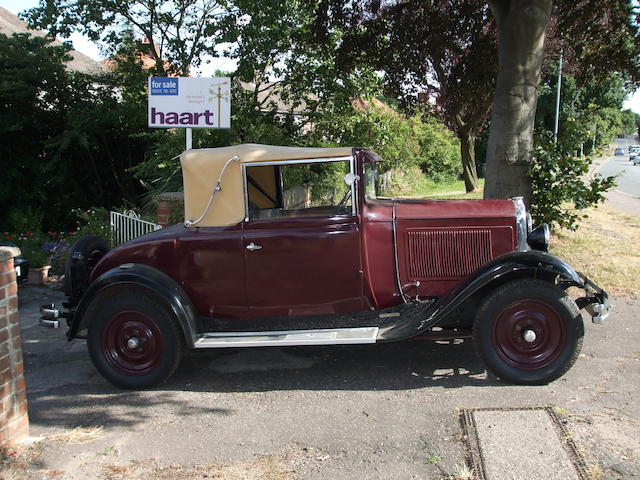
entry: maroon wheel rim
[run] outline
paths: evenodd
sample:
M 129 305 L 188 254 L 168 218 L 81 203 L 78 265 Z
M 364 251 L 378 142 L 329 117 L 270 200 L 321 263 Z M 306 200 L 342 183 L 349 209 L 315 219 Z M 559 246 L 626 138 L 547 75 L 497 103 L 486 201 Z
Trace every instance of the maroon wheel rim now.
M 566 337 L 566 329 L 561 317 L 552 307 L 540 301 L 529 299 L 523 299 L 506 306 L 499 315 L 493 325 L 492 337 L 494 349 L 501 359 L 511 366 L 523 370 L 534 370 L 546 367 L 556 360 L 562 351 Z
M 138 376 L 151 372 L 160 362 L 164 349 L 160 331 L 154 321 L 146 315 L 137 311 L 125 311 L 117 314 L 111 318 L 103 332 L 101 341 L 102 353 L 109 364 L 122 374 Z

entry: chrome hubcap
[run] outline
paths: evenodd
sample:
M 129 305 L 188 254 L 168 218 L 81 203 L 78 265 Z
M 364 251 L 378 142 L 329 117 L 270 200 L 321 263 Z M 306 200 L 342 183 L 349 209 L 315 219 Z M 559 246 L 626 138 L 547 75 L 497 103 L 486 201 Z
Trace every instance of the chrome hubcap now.
M 127 340 L 127 348 L 132 350 L 137 349 L 140 345 L 140 339 L 136 337 L 132 337 Z
M 524 340 L 529 343 L 535 342 L 536 338 L 536 333 L 532 330 L 528 329 L 524 331 L 522 335 Z

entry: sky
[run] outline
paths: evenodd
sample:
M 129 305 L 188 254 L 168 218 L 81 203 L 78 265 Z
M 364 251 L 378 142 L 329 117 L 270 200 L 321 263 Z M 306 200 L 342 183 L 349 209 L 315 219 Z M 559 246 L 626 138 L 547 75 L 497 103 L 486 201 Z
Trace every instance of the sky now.
M 100 54 L 99 48 L 87 38 L 79 34 L 73 34 L 70 38 L 73 44 L 74 49 L 99 61 L 105 57 Z M 0 0 L 0 7 L 2 7 L 17 15 L 24 10 L 38 6 L 39 2 L 36 0 Z
M 75 33 L 70 38 L 76 50 L 89 56 L 99 61 L 104 58 L 97 45 L 92 42 L 82 35 Z M 0 7 L 5 8 L 15 14 L 17 14 L 29 8 L 35 7 L 39 4 L 38 0 L 0 0 Z M 228 59 L 220 59 L 212 58 L 208 65 L 203 66 L 199 74 L 204 76 L 209 75 L 216 69 L 227 70 L 234 70 L 234 63 Z M 639 114 L 640 114 L 640 88 L 627 98 L 624 104 L 624 109 L 630 109 Z

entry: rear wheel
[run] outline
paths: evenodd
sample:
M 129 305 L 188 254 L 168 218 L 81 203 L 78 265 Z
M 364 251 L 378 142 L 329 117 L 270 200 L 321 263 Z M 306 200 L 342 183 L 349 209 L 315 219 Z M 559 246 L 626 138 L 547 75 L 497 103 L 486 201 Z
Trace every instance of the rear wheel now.
M 90 356 L 95 367 L 108 381 L 119 387 L 129 389 L 143 389 L 157 385 L 168 379 L 178 366 L 182 356 L 183 347 L 182 338 L 173 316 L 161 305 L 147 296 L 140 294 L 128 294 L 99 301 L 88 328 L 87 342 Z
M 506 381 L 517 384 L 534 385 L 546 384 L 560 377 L 570 369 L 580 353 L 584 331 L 582 318 L 576 305 L 564 290 L 550 283 L 539 280 L 524 279 L 510 282 L 500 287 L 483 302 L 477 313 L 473 329 L 474 344 L 479 355 L 484 361 L 491 372 Z

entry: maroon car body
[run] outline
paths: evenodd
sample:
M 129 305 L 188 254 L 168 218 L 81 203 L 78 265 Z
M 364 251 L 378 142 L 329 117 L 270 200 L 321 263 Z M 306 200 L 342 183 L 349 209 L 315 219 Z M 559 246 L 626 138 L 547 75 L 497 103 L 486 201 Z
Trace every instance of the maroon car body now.
M 107 252 L 75 248 L 69 265 L 70 337 L 89 335 L 90 351 L 97 368 L 112 382 L 124 387 L 139 388 L 155 384 L 169 376 L 178 360 L 166 366 L 158 359 L 171 350 L 169 342 L 179 342 L 188 348 L 232 346 L 256 346 L 357 343 L 399 340 L 429 333 L 435 326 L 453 336 L 466 336 L 475 324 L 475 341 L 498 353 L 497 360 L 489 358 L 491 352 L 479 351 L 494 373 L 516 383 L 544 383 L 560 376 L 575 359 L 581 339 L 581 318 L 571 313 L 564 289 L 576 285 L 587 292 L 577 306 L 589 308 L 597 321 L 605 319 L 608 308 L 605 292 L 560 260 L 546 252 L 548 227 L 530 228 L 521 200 L 472 200 L 386 199 L 368 195 L 365 183 L 379 158 L 367 149 L 354 149 L 352 156 L 339 157 L 351 170 L 351 210 L 341 206 L 325 216 L 314 213 L 323 209 L 297 210 L 295 215 L 252 219 L 247 206 L 244 220 L 230 225 L 208 226 L 176 225 L 136 239 Z M 158 313 L 146 310 L 141 299 L 108 314 L 101 314 L 101 306 L 127 291 L 161 305 L 169 320 L 157 320 Z M 486 329 L 475 312 L 487 312 L 501 297 L 486 305 L 486 299 L 507 286 L 532 291 L 506 302 Z M 272 199 L 275 207 L 282 207 L 282 168 L 295 162 L 270 162 L 280 182 L 278 199 Z M 243 168 L 246 204 L 254 205 L 247 188 L 250 165 Z M 163 373 L 153 376 L 145 368 L 151 361 Z M 145 352 L 144 344 L 154 341 L 163 348 Z M 174 335 L 162 322 L 175 325 L 179 334 Z M 336 158 L 321 157 L 317 163 L 336 162 Z M 97 324 L 94 343 L 91 336 L 93 322 Z M 267 186 L 256 186 L 268 198 Z M 86 259 L 93 255 L 94 261 L 88 267 Z M 142 336 L 125 332 L 146 331 Z M 143 374 L 135 369 L 144 363 Z M 550 297 L 559 297 L 557 306 Z

